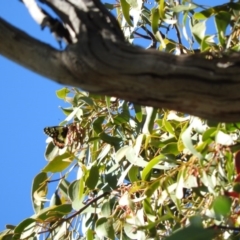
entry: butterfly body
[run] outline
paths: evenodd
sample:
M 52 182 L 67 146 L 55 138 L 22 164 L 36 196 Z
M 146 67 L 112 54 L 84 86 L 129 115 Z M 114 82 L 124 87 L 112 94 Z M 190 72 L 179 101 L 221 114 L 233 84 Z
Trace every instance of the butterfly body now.
M 84 137 L 84 133 L 83 128 L 81 128 L 79 123 L 73 123 L 66 126 L 58 126 L 48 127 L 44 128 L 44 132 L 53 139 L 53 141 L 54 145 L 55 145 L 61 149 L 65 147 L 66 146 L 74 145 L 75 142 L 76 144 L 77 145 L 82 144 L 82 141 Z

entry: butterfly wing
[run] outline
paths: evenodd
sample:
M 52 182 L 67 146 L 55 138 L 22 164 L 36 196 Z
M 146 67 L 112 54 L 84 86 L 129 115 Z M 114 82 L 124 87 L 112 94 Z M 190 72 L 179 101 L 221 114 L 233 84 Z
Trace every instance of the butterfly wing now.
M 65 141 L 66 143 L 66 139 L 68 132 L 68 127 L 62 126 L 55 126 L 53 127 L 48 127 L 44 128 L 44 132 L 53 139 L 53 141 L 54 145 L 55 145 L 62 149 L 63 148 L 66 146 Z

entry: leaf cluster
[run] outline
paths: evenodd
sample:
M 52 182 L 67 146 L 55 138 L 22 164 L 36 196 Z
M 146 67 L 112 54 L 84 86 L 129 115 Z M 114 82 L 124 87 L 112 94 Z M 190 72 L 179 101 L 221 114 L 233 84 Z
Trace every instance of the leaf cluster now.
M 150 41 L 148 48 L 153 48 L 170 53 L 181 54 L 189 54 L 199 52 L 206 52 L 219 55 L 219 52 L 230 51 L 239 51 L 239 14 L 240 6 L 239 2 L 235 2 L 231 1 L 228 3 L 211 7 L 202 5 L 195 2 L 183 0 L 180 4 L 175 1 L 170 1 L 160 0 L 153 2 L 138 0 L 122 0 L 116 4 L 105 3 L 105 6 L 111 10 L 116 9 L 117 17 L 122 28 L 126 39 L 130 41 L 138 43 L 137 39 L 144 39 L 146 44 Z M 211 25 L 214 30 L 210 31 L 209 29 Z M 212 23 L 214 21 L 214 27 Z
M 60 149 L 50 141 L 46 149 L 45 156 L 48 162 L 44 168 L 34 179 L 32 187 L 32 201 L 35 214 L 24 220 L 17 226 L 12 227 L 2 232 L 2 239 L 35 239 L 39 234 L 48 239 L 79 239 L 83 237 L 89 239 L 95 239 L 105 237 L 111 239 L 174 239 L 185 234 L 191 236 L 192 231 L 201 231 L 199 239 L 210 238 L 226 232 L 216 231 L 209 228 L 217 224 L 225 226 L 232 225 L 236 226 L 238 219 L 237 215 L 239 191 L 237 173 L 240 172 L 237 157 L 234 165 L 234 153 L 238 152 L 240 148 L 239 140 L 240 136 L 239 124 L 212 123 L 187 115 L 163 109 L 154 109 L 150 107 L 142 107 L 114 98 L 96 96 L 74 89 L 63 88 L 57 92 L 57 96 L 68 102 L 70 107 L 61 109 L 67 118 L 60 124 L 69 124 L 73 121 L 79 123 L 85 130 L 84 138 L 81 145 L 70 146 Z M 57 181 L 57 187 L 48 201 L 48 189 Z M 236 234 L 228 230 L 229 235 Z

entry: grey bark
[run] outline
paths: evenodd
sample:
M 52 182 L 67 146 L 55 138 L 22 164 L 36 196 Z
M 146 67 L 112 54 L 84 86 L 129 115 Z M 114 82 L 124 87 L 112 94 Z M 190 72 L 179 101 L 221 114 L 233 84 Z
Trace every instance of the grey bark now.
M 239 94 L 240 86 L 240 55 L 237 53 L 225 55 L 220 58 L 207 59 L 205 55 L 199 54 L 176 56 L 151 49 L 147 50 L 130 45 L 124 41 L 124 37 L 116 20 L 104 7 L 99 0 L 73 0 L 69 1 L 49 0 L 41 0 L 46 4 L 50 6 L 58 15 L 64 23 L 73 40 L 64 51 L 59 51 L 21 31 L 0 18 L 0 54 L 12 60 L 37 73 L 62 84 L 78 87 L 96 94 L 115 96 L 138 104 L 162 108 L 166 108 L 217 121 L 232 122 L 240 121 L 240 98 Z

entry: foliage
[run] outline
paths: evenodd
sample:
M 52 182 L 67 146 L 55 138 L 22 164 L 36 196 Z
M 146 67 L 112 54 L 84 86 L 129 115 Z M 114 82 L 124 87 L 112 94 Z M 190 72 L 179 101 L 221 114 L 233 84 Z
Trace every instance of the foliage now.
M 240 220 L 238 216 L 239 209 L 240 177 L 240 123 L 216 123 L 166 109 L 154 109 L 150 107 L 138 106 L 120 99 L 94 95 L 75 89 L 64 88 L 56 92 L 57 96 L 70 104 L 70 108 L 61 108 L 66 118 L 60 125 L 67 124 L 71 130 L 72 122 L 81 126 L 81 134 L 68 130 L 66 140 L 72 139 L 61 150 L 50 141 L 46 149 L 45 156 L 48 162 L 44 169 L 34 178 L 32 186 L 32 201 L 35 214 L 15 226 L 10 225 L 0 234 L 0 239 L 38 239 L 39 235 L 46 239 L 189 239 L 228 239 L 238 237 Z M 220 57 L 228 51 L 239 50 L 239 15 L 240 4 L 232 2 L 219 6 L 206 8 L 189 1 L 182 1 L 182 5 L 177 5 L 172 1 L 159 0 L 151 4 L 136 0 L 122 0 L 114 4 L 104 4 L 108 9 L 116 9 L 117 16 L 126 38 L 131 42 L 139 37 L 152 41 L 149 47 L 175 54 L 183 53 L 192 54 L 198 51 L 206 52 L 209 59 L 213 54 Z M 207 24 L 212 18 L 215 23 L 215 34 L 206 34 Z M 48 188 L 57 183 L 56 190 L 48 193 Z M 45 204 L 50 194 L 50 204 Z M 195 45 L 200 49 L 194 49 Z M 174 94 L 168 97 L 174 98 Z

